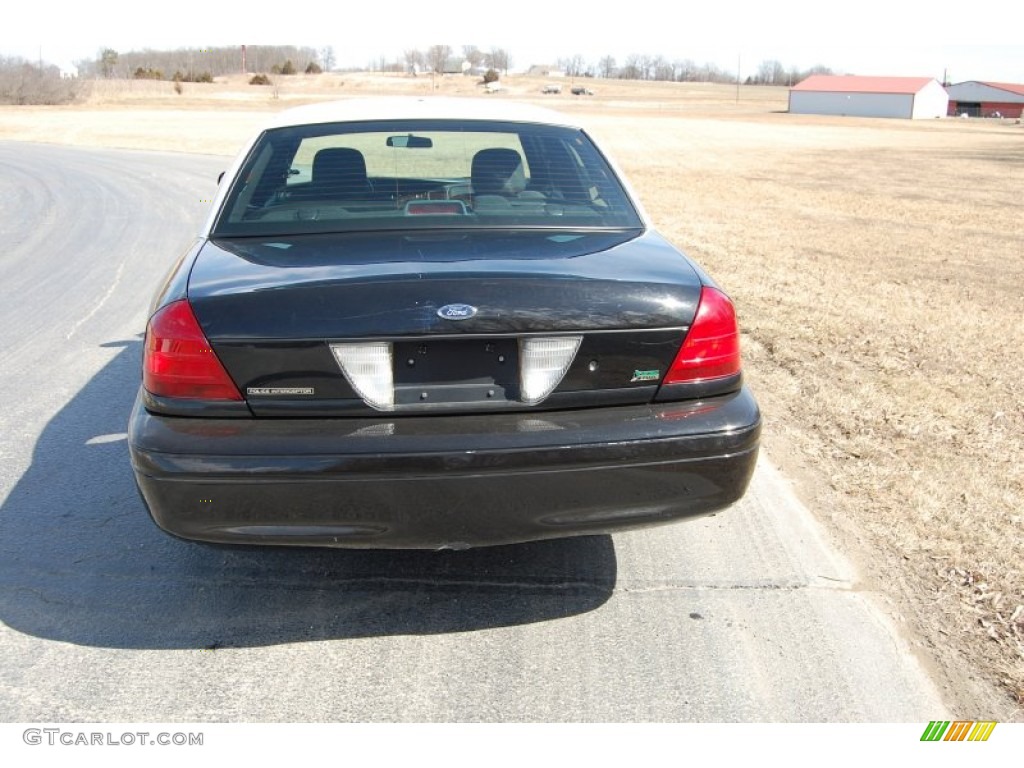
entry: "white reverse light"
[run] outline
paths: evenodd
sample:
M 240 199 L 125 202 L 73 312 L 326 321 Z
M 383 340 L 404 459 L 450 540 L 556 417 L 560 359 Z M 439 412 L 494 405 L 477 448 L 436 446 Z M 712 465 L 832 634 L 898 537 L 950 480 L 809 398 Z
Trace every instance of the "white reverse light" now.
M 378 410 L 389 411 L 394 409 L 394 396 L 392 358 L 392 348 L 388 342 L 368 342 L 366 343 L 336 344 L 329 345 L 346 379 L 359 396 L 369 405 Z
M 582 340 L 582 336 L 566 336 L 562 337 L 529 337 L 520 341 L 520 397 L 523 402 L 530 405 L 536 404 L 547 398 L 560 382 L 574 359 Z

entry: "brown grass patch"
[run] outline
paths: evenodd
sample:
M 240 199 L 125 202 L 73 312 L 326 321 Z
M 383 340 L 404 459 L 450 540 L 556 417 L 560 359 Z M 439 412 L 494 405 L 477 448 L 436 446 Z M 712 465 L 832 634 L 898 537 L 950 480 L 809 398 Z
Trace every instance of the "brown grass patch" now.
M 785 90 L 735 87 L 593 81 L 595 97 L 541 96 L 542 79 L 505 78 L 506 91 L 486 98 L 518 98 L 581 113 L 624 167 L 660 230 L 696 257 L 736 299 L 744 329 L 746 370 L 765 411 L 767 452 L 789 475 L 800 476 L 811 507 L 854 548 L 873 587 L 888 596 L 947 674 L 949 696 L 960 717 L 1019 719 L 1024 698 L 1024 359 L 1024 220 L 1019 211 L 1024 182 L 1024 127 L 1005 121 L 910 121 L 825 118 L 787 115 Z M 160 83 L 105 84 L 83 108 L 0 108 L 0 138 L 232 153 L 266 112 L 304 101 L 383 93 L 479 95 L 475 81 L 465 78 L 333 75 L 282 79 L 277 92 L 238 83 L 188 84 L 180 97 Z M 986 680 L 1006 693 L 1001 703 L 967 696 L 962 684 L 969 679 Z
M 799 469 L 811 471 L 834 492 L 818 495 L 817 512 L 859 540 L 874 585 L 901 598 L 918 631 L 946 667 L 986 676 L 1024 704 L 1024 440 L 1024 219 L 1019 214 L 1019 197 L 1024 179 L 1024 131 L 1018 125 L 955 122 L 822 121 L 775 115 L 709 132 L 690 121 L 649 119 L 612 139 L 628 153 L 627 167 L 661 230 L 696 256 L 737 300 L 746 337 L 747 370 L 767 415 L 768 451 L 788 469 L 793 457 L 770 450 L 784 443 L 797 451 Z

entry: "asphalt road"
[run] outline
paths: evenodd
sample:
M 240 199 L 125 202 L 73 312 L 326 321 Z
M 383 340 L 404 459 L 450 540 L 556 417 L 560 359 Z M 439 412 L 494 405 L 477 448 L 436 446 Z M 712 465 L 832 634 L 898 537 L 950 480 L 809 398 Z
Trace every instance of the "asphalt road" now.
M 949 716 L 933 684 L 841 556 L 832 551 L 775 471 L 762 461 L 747 499 L 729 511 L 705 520 L 634 533 L 463 552 L 409 553 L 243 549 L 227 551 L 182 543 L 156 530 L 137 496 L 129 467 L 124 429 L 139 379 L 140 338 L 151 293 L 204 217 L 223 158 L 0 143 L 0 721 L 929 721 Z

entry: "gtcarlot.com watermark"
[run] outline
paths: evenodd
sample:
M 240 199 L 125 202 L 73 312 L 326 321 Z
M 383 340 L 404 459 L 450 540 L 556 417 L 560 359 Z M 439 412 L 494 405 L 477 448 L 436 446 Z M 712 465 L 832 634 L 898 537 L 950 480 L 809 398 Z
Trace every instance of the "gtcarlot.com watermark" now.
M 59 728 L 28 728 L 21 733 L 24 743 L 29 745 L 66 746 L 203 746 L 204 733 L 164 732 L 153 733 L 142 731 L 108 732 L 94 732 L 66 730 Z

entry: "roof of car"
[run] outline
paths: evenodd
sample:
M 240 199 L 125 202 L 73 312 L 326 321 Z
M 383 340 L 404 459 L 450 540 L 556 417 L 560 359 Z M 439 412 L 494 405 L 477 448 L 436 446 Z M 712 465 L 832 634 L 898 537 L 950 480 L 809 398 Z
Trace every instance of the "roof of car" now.
M 534 123 L 578 127 L 577 122 L 556 111 L 523 103 L 488 98 L 400 97 L 380 97 L 376 98 L 360 98 L 296 107 L 277 114 L 269 121 L 268 128 L 323 123 L 384 120 L 423 119 L 487 120 Z

